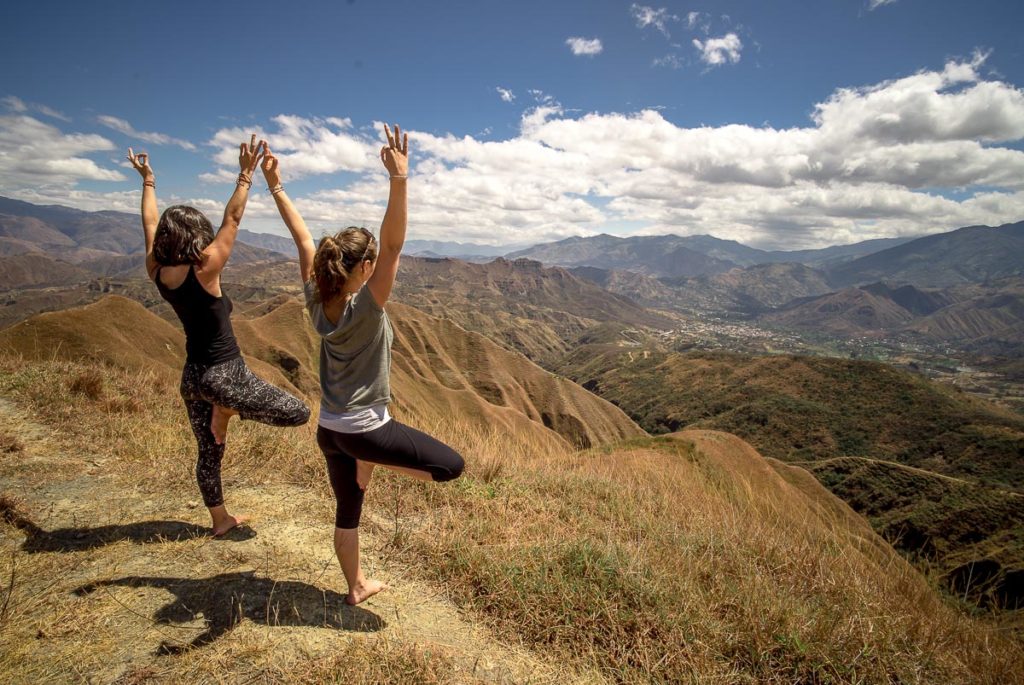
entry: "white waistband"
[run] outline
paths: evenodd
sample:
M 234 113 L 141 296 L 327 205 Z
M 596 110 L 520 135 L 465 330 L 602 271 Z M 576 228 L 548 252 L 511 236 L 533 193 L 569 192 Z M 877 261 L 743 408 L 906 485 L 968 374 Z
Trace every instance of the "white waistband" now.
M 321 407 L 318 421 L 318 425 L 333 431 L 344 433 L 361 433 L 376 429 L 386 424 L 391 418 L 387 408 L 387 404 L 383 403 L 366 408 L 336 414 L 328 411 Z

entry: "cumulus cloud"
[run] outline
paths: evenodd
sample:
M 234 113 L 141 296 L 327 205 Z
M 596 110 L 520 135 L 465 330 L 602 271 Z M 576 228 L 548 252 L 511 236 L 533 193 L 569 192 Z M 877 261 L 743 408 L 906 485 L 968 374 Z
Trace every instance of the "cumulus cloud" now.
M 496 90 L 503 101 L 509 103 L 515 101 L 515 96 L 513 92 L 509 89 L 501 87 L 496 87 Z
M 275 125 L 273 129 L 231 127 L 218 130 L 208 144 L 216 148 L 214 160 L 222 168 L 216 172 L 204 174 L 201 178 L 208 181 L 220 179 L 230 181 L 236 177 L 239 144 L 250 139 L 252 133 L 267 140 L 273 152 L 281 161 L 281 165 L 292 179 L 315 174 L 325 174 L 345 171 L 360 172 L 376 168 L 379 163 L 380 139 L 354 130 L 350 119 L 333 117 L 323 118 L 307 118 L 282 113 L 271 120 Z M 376 131 L 380 134 L 381 126 L 375 126 Z
M 579 56 L 593 56 L 602 52 L 603 48 L 602 42 L 597 38 L 589 39 L 581 37 L 569 37 L 566 42 L 573 54 Z
M 729 33 L 723 36 L 702 41 L 698 39 L 693 39 L 692 44 L 700 53 L 700 60 L 711 66 L 720 66 L 728 62 L 738 63 L 741 57 L 742 43 L 736 33 Z
M 671 21 L 679 21 L 677 16 L 669 13 L 667 8 L 660 8 L 656 9 L 652 7 L 636 4 L 632 4 L 630 8 L 630 12 L 635 21 L 638 28 L 654 27 L 667 38 L 671 37 L 666 25 Z
M 1024 101 L 1021 91 L 1000 82 L 980 80 L 978 70 L 987 58 L 988 53 L 976 52 L 970 61 L 948 63 L 941 72 L 926 72 L 864 88 L 840 88 L 827 101 L 816 106 L 813 119 L 826 134 L 847 139 L 862 137 L 887 143 L 968 140 L 991 142 L 1015 140 L 1024 136 L 1019 113 Z
M 0 116 L 0 182 L 6 193 L 25 188 L 47 188 L 68 189 L 79 181 L 118 181 L 126 178 L 120 171 L 101 167 L 86 155 L 114 149 L 113 143 L 100 135 L 79 133 L 65 133 L 56 127 L 23 113 Z
M 416 176 L 431 189 L 423 199 L 429 222 L 462 219 L 481 240 L 521 240 L 529 234 L 551 239 L 600 230 L 609 221 L 643 224 L 645 233 L 709 233 L 763 247 L 788 249 L 926 232 L 976 223 L 996 224 L 1024 218 L 1024 153 L 992 143 L 1024 138 L 1024 93 L 1010 84 L 983 80 L 977 72 L 984 56 L 868 87 L 841 89 L 816 107 L 810 125 L 786 129 L 740 125 L 687 128 L 677 126 L 655 111 L 567 116 L 561 108 L 538 106 L 525 113 L 516 139 L 483 143 L 472 138 L 415 134 L 420 155 L 430 160 Z M 975 188 L 979 191 L 962 201 L 948 199 L 935 190 Z M 474 216 L 472 208 L 477 201 L 489 209 Z
M 997 224 L 1024 218 L 1024 153 L 993 142 L 1024 139 L 1024 93 L 1009 84 L 983 80 L 978 72 L 983 56 L 948 64 L 941 71 L 925 72 L 867 87 L 841 89 L 816 107 L 808 126 L 785 129 L 739 125 L 688 128 L 675 125 L 655 110 L 570 116 L 551 98 L 524 112 L 517 137 L 501 141 L 482 141 L 472 137 L 413 132 L 416 166 L 409 192 L 417 235 L 502 243 L 547 240 L 599 232 L 614 221 L 639 225 L 638 233 L 708 233 L 765 248 L 793 249 L 928 232 L 979 223 Z M 387 185 L 370 175 L 344 189 L 324 191 L 306 200 L 321 221 L 333 216 L 382 215 Z M 978 189 L 966 199 L 957 201 L 935 192 L 940 189 Z
M 137 131 L 128 121 L 109 115 L 99 115 L 96 120 L 102 125 L 119 132 L 130 138 L 159 145 L 174 145 L 192 152 L 196 149 L 195 145 L 188 141 L 172 137 L 163 133 Z
M 778 129 L 765 125 L 678 126 L 653 108 L 630 113 L 572 113 L 543 91 L 528 93 L 536 102 L 522 114 L 516 134 L 503 140 L 482 140 L 477 136 L 411 131 L 410 236 L 504 244 L 534 242 L 610 231 L 627 224 L 638 233 L 710 234 L 767 249 L 795 249 L 946 230 L 970 224 L 999 224 L 1024 219 L 1024 153 L 1016 147 L 1024 137 L 1024 90 L 982 75 L 985 53 L 973 57 L 873 85 L 839 88 L 819 104 L 808 103 L 812 115 L 804 125 Z M 349 224 L 380 225 L 389 187 L 377 156 L 381 143 L 379 130 L 363 131 L 346 119 L 308 119 L 281 115 L 260 131 L 281 155 L 284 178 L 320 175 L 328 187 L 294 198 L 311 225 L 321 230 Z M 238 141 L 249 138 L 249 129 L 222 129 L 213 137 L 218 165 L 209 172 L 211 180 L 235 178 Z M 0 168 L 11 159 L 12 140 L 49 139 L 56 148 L 64 133 L 36 122 L 43 129 L 0 132 Z M 257 192 L 247 212 L 248 226 L 281 227 L 271 200 Z M 346 170 L 353 180 L 334 182 L 324 175 Z M 98 139 L 84 149 L 106 149 L 110 142 Z M 96 202 L 76 194 L 74 202 Z

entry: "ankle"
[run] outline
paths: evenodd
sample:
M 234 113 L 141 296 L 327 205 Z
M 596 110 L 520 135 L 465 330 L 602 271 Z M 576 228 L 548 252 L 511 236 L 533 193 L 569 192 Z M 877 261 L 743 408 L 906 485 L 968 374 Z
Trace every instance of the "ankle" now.
M 231 520 L 233 518 L 227 511 L 225 505 L 220 505 L 208 508 L 212 520 L 215 525 Z

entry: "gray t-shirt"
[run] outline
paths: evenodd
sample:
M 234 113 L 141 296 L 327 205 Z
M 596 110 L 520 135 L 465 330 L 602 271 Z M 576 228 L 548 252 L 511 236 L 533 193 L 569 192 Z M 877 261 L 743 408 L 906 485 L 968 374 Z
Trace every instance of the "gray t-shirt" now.
M 311 280 L 304 285 L 306 306 L 315 329 L 321 337 L 320 366 L 320 381 L 322 393 L 322 408 L 336 414 L 391 402 L 389 381 L 393 329 L 386 312 L 376 302 L 372 294 L 365 285 L 349 299 L 336 325 L 328 320 L 318 299 L 315 282 Z

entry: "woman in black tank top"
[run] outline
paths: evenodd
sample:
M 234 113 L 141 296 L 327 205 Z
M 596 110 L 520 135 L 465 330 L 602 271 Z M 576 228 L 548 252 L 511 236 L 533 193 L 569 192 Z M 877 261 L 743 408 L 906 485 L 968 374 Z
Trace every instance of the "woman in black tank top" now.
M 307 422 L 311 411 L 302 401 L 256 377 L 245 364 L 230 323 L 231 300 L 221 292 L 220 275 L 230 255 L 247 199 L 252 175 L 265 151 L 265 143 L 253 135 L 249 144 L 242 143 L 239 160 L 241 170 L 234 193 L 227 204 L 222 224 L 215 236 L 210 221 L 196 208 L 180 205 L 169 207 L 158 219 L 155 190 L 155 177 L 145 153 L 128 152 L 128 159 L 143 178 L 142 214 L 146 251 L 146 268 L 162 297 L 169 302 L 182 323 L 186 338 L 186 357 L 180 388 L 198 448 L 196 477 L 204 502 L 210 513 L 215 537 L 223 534 L 246 520 L 229 514 L 224 503 L 220 474 L 228 421 L 233 415 L 277 426 L 297 426 Z

